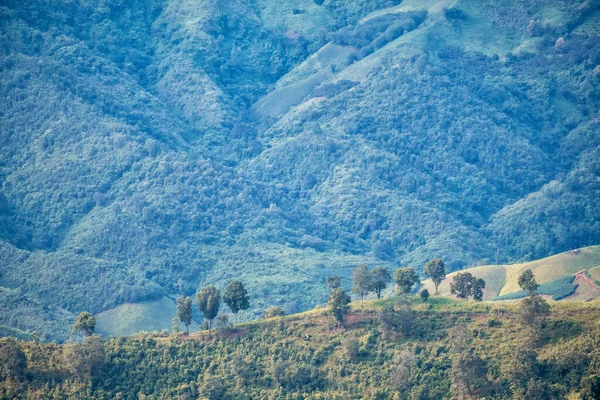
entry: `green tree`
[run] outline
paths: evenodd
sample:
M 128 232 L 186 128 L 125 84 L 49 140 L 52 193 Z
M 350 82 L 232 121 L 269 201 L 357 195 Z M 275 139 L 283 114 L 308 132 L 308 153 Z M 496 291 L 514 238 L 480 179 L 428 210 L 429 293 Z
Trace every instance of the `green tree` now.
M 521 300 L 520 305 L 521 318 L 524 323 L 530 326 L 537 328 L 541 327 L 545 324 L 546 318 L 550 312 L 550 305 L 540 295 L 534 295 Z
M 353 274 L 353 283 L 352 292 L 356 294 L 362 302 L 364 298 L 372 288 L 371 280 L 371 276 L 368 271 L 367 266 L 363 264 L 360 264 L 354 269 Z
M 518 279 L 518 283 L 522 290 L 526 291 L 529 296 L 534 296 L 536 293 L 539 286 L 537 283 L 533 273 L 531 269 L 527 269 L 521 273 Z
M 221 294 L 219 290 L 212 285 L 208 285 L 196 294 L 196 298 L 197 304 L 199 311 L 203 313 L 204 317 L 208 323 L 209 333 L 211 330 L 212 324 L 212 320 L 217 316 L 219 309 L 221 301 Z
M 425 275 L 430 277 L 435 287 L 435 294 L 438 295 L 438 288 L 441 283 L 445 278 L 446 274 L 444 262 L 439 258 L 430 261 L 426 263 L 424 270 Z
M 342 324 L 344 320 L 344 316 L 350 309 L 349 305 L 351 301 L 350 297 L 347 294 L 344 289 L 340 288 L 334 288 L 330 293 L 328 304 L 330 311 L 338 323 Z
M 248 309 L 250 307 L 249 298 L 246 290 L 241 282 L 237 280 L 232 280 L 227 286 L 224 293 L 223 299 L 226 304 L 231 310 L 234 316 L 234 321 L 233 326 L 236 327 L 236 316 L 239 311 Z
M 420 296 L 423 301 L 423 302 L 427 302 L 430 296 L 429 291 L 427 289 L 423 289 L 420 293 Z
M 326 280 L 326 284 L 329 288 L 333 289 L 338 288 L 341 286 L 341 279 L 339 276 L 335 275 L 331 276 L 329 276 Z
M 281 307 L 275 306 L 271 306 L 265 311 L 263 315 L 263 319 L 283 316 L 286 314 L 285 313 Z
M 410 293 L 414 285 L 419 284 L 420 280 L 414 269 L 409 267 L 410 268 L 400 268 L 394 272 L 393 278 L 397 286 L 398 293 L 403 294 Z
M 386 288 L 388 283 L 391 279 L 390 273 L 388 269 L 384 267 L 375 267 L 371 272 L 371 279 L 372 290 L 376 293 L 378 300 L 381 296 L 381 292 Z
M 458 298 L 467 299 L 471 295 L 472 291 L 472 284 L 473 278 L 470 273 L 459 273 L 453 277 L 453 281 L 450 285 L 451 294 L 455 294 Z
M 91 313 L 87 312 L 81 312 L 76 318 L 76 320 L 72 328 L 72 333 L 75 334 L 81 331 L 85 336 L 89 336 L 93 334 L 95 329 L 96 321 L 94 317 Z
M 186 334 L 189 334 L 189 326 L 192 321 L 192 301 L 190 297 L 179 296 L 176 303 L 177 305 L 177 316 L 179 320 L 185 325 L 186 329 Z
M 467 273 L 459 273 L 453 277 L 453 281 L 450 285 L 451 293 L 462 299 L 467 299 L 472 296 L 475 300 L 480 301 L 483 299 L 483 290 L 485 287 L 485 281 L 482 279 L 474 277 L 471 273 L 465 272 Z
M 472 288 L 472 295 L 474 300 L 478 301 L 482 301 L 483 299 L 483 290 L 485 287 L 485 282 L 483 279 L 479 278 L 475 278 L 473 279 Z

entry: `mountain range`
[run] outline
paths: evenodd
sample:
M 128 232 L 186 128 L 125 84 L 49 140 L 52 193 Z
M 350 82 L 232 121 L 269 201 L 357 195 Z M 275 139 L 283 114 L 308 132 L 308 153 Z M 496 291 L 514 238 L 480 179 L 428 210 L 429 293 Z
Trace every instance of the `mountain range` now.
M 46 339 L 66 340 L 74 316 L 81 311 L 100 313 L 127 304 L 191 294 L 209 282 L 222 288 L 230 279 L 241 279 L 251 292 L 252 306 L 242 317 L 251 320 L 272 304 L 292 313 L 326 302 L 325 278 L 336 273 L 348 287 L 351 270 L 358 264 L 422 268 L 426 261 L 440 256 L 452 272 L 470 266 L 531 260 L 600 242 L 600 3 L 595 0 L 403 0 L 256 0 L 73 0 L 69 1 L 5 0 L 0 2 L 0 322 L 4 334 L 36 330 Z

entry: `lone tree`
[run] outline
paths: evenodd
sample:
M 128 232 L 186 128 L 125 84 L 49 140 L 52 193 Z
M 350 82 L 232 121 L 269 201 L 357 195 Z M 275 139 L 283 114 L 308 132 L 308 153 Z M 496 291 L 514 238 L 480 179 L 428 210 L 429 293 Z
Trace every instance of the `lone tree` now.
M 344 316 L 350 309 L 349 304 L 351 300 L 345 291 L 341 288 L 334 288 L 330 293 L 328 304 L 330 310 L 336 321 L 340 324 L 342 324 L 344 320 Z
M 233 326 L 236 327 L 236 316 L 239 311 L 248 309 L 250 307 L 249 298 L 246 290 L 241 282 L 237 280 L 232 280 L 227 286 L 224 293 L 223 298 L 224 302 L 231 310 L 234 316 L 234 321 Z
M 438 288 L 442 281 L 445 279 L 446 275 L 444 262 L 441 259 L 437 258 L 426 263 L 424 270 L 424 274 L 432 279 L 435 287 L 435 294 L 438 295 Z
M 331 276 L 329 276 L 326 280 L 326 284 L 329 288 L 333 289 L 338 288 L 341 286 L 341 279 L 339 276 L 335 275 Z
M 90 336 L 94 333 L 96 322 L 95 318 L 91 313 L 87 312 L 81 312 L 76 318 L 76 320 L 72 327 L 72 334 L 75 334 L 81 331 L 86 337 Z
M 428 290 L 426 289 L 424 289 L 419 293 L 421 300 L 422 298 L 423 302 L 427 302 L 430 296 L 430 294 Z
M 534 296 L 536 293 L 539 286 L 536 281 L 533 273 L 531 269 L 527 269 L 521 273 L 518 279 L 518 283 L 522 290 L 526 291 L 529 296 Z
M 185 325 L 186 329 L 186 334 L 189 334 L 189 326 L 192 321 L 192 301 L 190 297 L 179 296 L 176 301 L 177 307 L 177 319 Z
M 413 268 L 400 268 L 394 272 L 393 278 L 397 286 L 397 292 L 400 294 L 405 294 L 410 293 L 414 285 L 420 282 L 419 278 Z
M 362 302 L 364 298 L 368 293 L 371 289 L 371 277 L 369 273 L 366 265 L 360 264 L 354 269 L 353 274 L 353 283 L 352 292 L 356 294 Z
M 371 272 L 371 278 L 372 290 L 376 293 L 378 300 L 381 296 L 381 292 L 386 288 L 388 283 L 391 279 L 391 275 L 387 268 L 383 267 L 375 267 Z
M 453 281 L 450 285 L 451 293 L 462 299 L 467 299 L 472 296 L 474 300 L 479 301 L 483 300 L 483 290 L 485 287 L 485 281 L 482 279 L 474 277 L 471 273 L 465 272 L 467 273 L 459 273 L 453 277 Z
M 211 330 L 212 325 L 212 321 L 217 315 L 219 310 L 221 299 L 221 294 L 219 290 L 212 285 L 208 285 L 196 294 L 196 298 L 197 304 L 199 311 L 203 313 L 204 317 L 208 323 L 209 333 Z

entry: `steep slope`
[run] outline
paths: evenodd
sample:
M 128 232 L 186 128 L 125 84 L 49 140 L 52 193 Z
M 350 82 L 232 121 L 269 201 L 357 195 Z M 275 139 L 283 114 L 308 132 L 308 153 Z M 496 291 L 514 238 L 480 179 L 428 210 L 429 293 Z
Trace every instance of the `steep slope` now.
M 501 261 L 535 258 L 600 242 L 598 189 L 600 47 L 593 2 L 555 0 L 529 5 L 511 1 L 452 1 L 378 0 L 277 2 L 157 0 L 143 1 L 97 0 L 52 4 L 34 1 L 4 1 L 0 7 L 0 277 L 2 301 L 22 304 L 33 319 L 18 319 L 18 307 L 2 310 L 2 326 L 46 332 L 49 338 L 66 339 L 65 325 L 82 309 L 97 313 L 127 304 L 193 293 L 200 284 L 214 283 L 221 287 L 233 277 L 244 279 L 253 296 L 253 307 L 243 318 L 253 318 L 267 305 L 278 304 L 293 312 L 310 307 L 326 299 L 325 277 L 336 272 L 347 280 L 356 263 L 421 266 L 428 259 L 442 256 L 453 271 L 499 254 Z

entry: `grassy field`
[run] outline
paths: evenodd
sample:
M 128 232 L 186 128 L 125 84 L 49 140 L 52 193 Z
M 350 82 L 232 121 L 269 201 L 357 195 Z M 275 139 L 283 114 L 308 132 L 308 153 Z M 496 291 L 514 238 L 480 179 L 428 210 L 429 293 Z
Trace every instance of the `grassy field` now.
M 105 336 L 120 336 L 131 335 L 143 331 L 151 332 L 164 330 L 171 331 L 172 325 L 172 319 L 175 315 L 176 311 L 176 306 L 168 297 L 163 297 L 157 300 L 137 303 L 128 303 L 96 315 L 97 327 L 97 332 Z M 190 327 L 190 331 L 194 331 L 198 330 L 198 325 L 194 323 Z M 185 330 L 182 324 L 179 329 Z
M 598 265 L 600 261 L 600 246 L 592 246 L 575 251 L 566 252 L 539 260 L 523 263 L 508 265 L 490 265 L 477 267 L 466 270 L 475 276 L 484 279 L 486 283 L 486 287 L 484 291 L 484 299 L 486 300 L 520 291 L 518 280 L 519 275 L 526 269 L 531 269 L 538 283 L 542 284 L 551 282 L 565 276 L 573 275 L 582 270 L 587 270 L 592 279 L 598 279 L 600 275 L 600 269 Z M 440 295 L 450 295 L 450 283 L 458 271 L 448 275 L 447 279 L 443 281 L 439 288 Z M 429 279 L 422 283 L 432 294 L 435 290 L 433 284 Z M 578 297 L 586 297 L 581 292 L 585 290 L 588 295 L 593 292 L 583 286 Z

